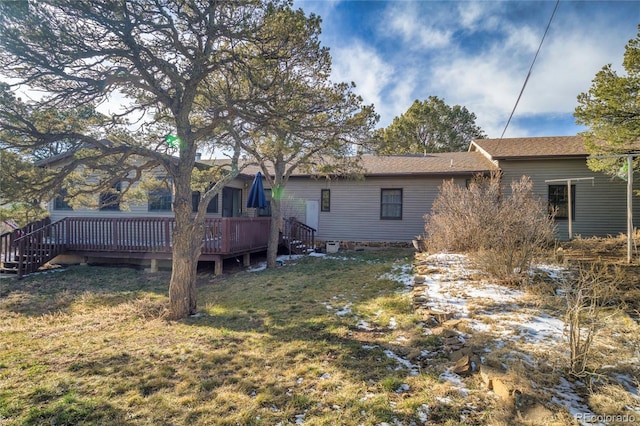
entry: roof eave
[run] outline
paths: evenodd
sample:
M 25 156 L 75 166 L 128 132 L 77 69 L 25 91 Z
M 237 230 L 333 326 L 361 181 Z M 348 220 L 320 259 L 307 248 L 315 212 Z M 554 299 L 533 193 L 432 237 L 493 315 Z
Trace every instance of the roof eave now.
M 535 155 L 511 156 L 494 156 L 493 159 L 498 161 L 507 160 L 549 160 L 582 159 L 587 159 L 588 154 L 559 154 L 557 155 Z

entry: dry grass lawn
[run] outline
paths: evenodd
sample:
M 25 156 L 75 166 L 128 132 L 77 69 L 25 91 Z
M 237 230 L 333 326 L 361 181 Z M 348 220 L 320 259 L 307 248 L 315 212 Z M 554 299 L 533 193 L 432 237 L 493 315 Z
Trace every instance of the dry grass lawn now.
M 413 376 L 389 352 L 402 357 L 438 343 L 423 333 L 403 285 L 391 279 L 380 279 L 396 262 L 411 263 L 412 250 L 352 252 L 344 259 L 305 258 L 273 271 L 243 272 L 218 278 L 203 273 L 198 280 L 200 315 L 178 322 L 166 322 L 160 318 L 167 300 L 168 273 L 148 274 L 134 269 L 78 266 L 62 271 L 30 276 L 22 280 L 0 280 L 0 425 L 75 425 L 87 424 L 175 425 L 269 425 L 302 423 L 309 425 L 372 425 L 384 422 L 421 423 L 426 405 L 449 392 L 447 384 L 439 381 L 437 375 L 423 374 Z M 443 424 L 458 424 L 465 402 L 458 394 L 456 402 L 444 405 L 430 415 Z M 486 419 L 476 418 L 470 423 L 487 424 Z M 370 327 L 356 326 L 362 320 Z

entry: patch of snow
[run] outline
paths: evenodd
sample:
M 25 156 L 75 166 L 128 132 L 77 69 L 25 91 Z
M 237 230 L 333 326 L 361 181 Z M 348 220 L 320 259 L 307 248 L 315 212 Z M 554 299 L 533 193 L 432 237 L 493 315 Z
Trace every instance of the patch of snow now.
M 399 394 L 402 393 L 407 392 L 410 390 L 410 386 L 408 384 L 404 383 L 403 382 L 394 392 Z
M 392 351 L 387 349 L 383 352 L 387 357 L 396 361 L 398 365 L 397 370 L 404 368 L 410 370 L 410 375 L 415 376 L 419 375 L 419 368 L 417 365 L 413 364 L 408 360 L 400 357 Z
M 442 404 L 452 404 L 453 402 L 453 400 L 451 398 L 447 397 L 435 397 L 436 401 Z
M 553 389 L 555 395 L 552 397 L 551 402 L 565 407 L 574 418 L 582 425 L 603 425 L 603 423 L 586 421 L 585 419 L 598 417 L 589 408 L 588 406 L 576 392 L 575 384 L 571 383 L 563 377 L 560 377 L 560 384 Z
M 376 328 L 373 327 L 367 322 L 361 319 L 356 323 L 356 328 L 360 330 L 368 331 L 372 331 Z
M 352 312 L 351 308 L 352 304 L 353 303 L 349 302 L 344 307 L 334 313 L 339 316 L 345 316 L 351 314 Z
M 404 263 L 399 265 L 393 265 L 391 272 L 380 275 L 377 279 L 386 279 L 398 282 L 404 285 L 409 290 L 414 284 L 414 275 L 412 272 L 412 265 Z
M 450 383 L 462 396 L 468 396 L 469 390 L 466 385 L 462 380 L 461 376 L 449 370 L 447 370 L 440 374 L 439 379 L 446 382 Z M 449 399 L 449 404 L 451 401 Z
M 396 317 L 391 317 L 389 321 L 388 328 L 392 330 L 396 328 L 397 326 L 397 322 L 395 318 Z
M 430 410 L 429 406 L 425 404 L 422 404 L 417 410 L 416 414 L 422 423 L 426 423 L 427 422 L 429 418 Z
M 282 265 L 287 261 L 297 260 L 304 257 L 306 255 L 281 255 L 276 258 L 277 264 Z M 257 265 L 253 267 L 246 269 L 247 272 L 258 272 L 266 270 L 266 262 L 262 262 Z

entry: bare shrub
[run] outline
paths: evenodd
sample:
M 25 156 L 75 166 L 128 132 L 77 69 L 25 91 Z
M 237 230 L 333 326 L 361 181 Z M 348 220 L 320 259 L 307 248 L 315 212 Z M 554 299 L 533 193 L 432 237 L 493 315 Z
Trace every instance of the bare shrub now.
M 481 269 L 501 279 L 512 279 L 520 276 L 528 271 L 534 255 L 542 248 L 547 246 L 554 238 L 554 223 L 548 212 L 546 204 L 533 194 L 531 178 L 524 176 L 518 181 L 512 183 L 510 194 L 504 195 L 499 172 L 488 177 L 476 176 L 466 189 L 450 181 L 443 183 L 439 194 L 433 205 L 431 214 L 425 216 L 425 231 L 429 251 L 462 251 L 471 253 Z
M 587 365 L 590 360 L 590 352 L 597 332 L 604 327 L 606 320 L 606 310 L 612 308 L 619 308 L 616 303 L 620 295 L 620 287 L 625 281 L 624 271 L 620 267 L 595 263 L 579 264 L 576 272 L 572 277 L 565 279 L 562 288 L 566 302 L 565 325 L 565 331 L 568 337 L 570 351 L 569 368 L 569 374 L 576 377 L 583 377 L 587 375 Z M 614 315 L 615 312 L 608 315 Z

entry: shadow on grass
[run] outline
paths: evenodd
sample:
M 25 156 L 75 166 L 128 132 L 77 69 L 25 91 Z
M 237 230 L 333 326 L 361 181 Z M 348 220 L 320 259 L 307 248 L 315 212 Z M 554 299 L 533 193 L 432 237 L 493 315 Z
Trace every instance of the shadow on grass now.
M 37 388 L 30 394 L 31 406 L 21 420 L 21 425 L 40 425 L 44 424 L 60 426 L 107 424 L 115 424 L 122 425 L 133 424 L 127 419 L 126 412 L 109 403 L 79 396 L 74 390 L 52 390 L 41 388 Z
M 72 266 L 64 269 L 30 275 L 21 280 L 11 279 L 0 280 L 0 306 L 4 310 L 27 316 L 39 316 L 53 313 L 66 312 L 74 303 L 81 301 L 88 306 L 95 307 L 101 306 L 110 307 L 137 299 L 145 295 L 166 296 L 170 273 L 149 274 L 133 268 L 101 266 Z

